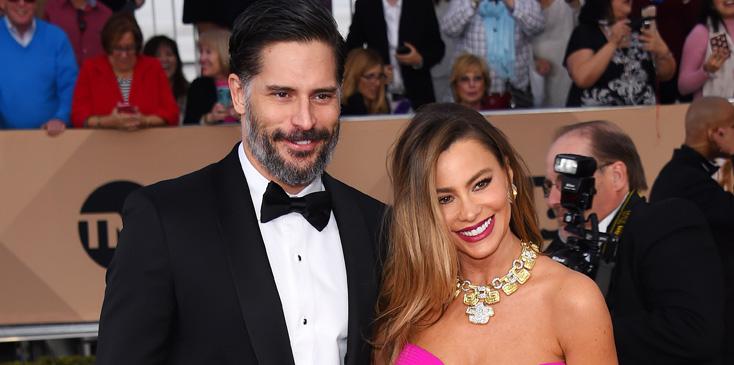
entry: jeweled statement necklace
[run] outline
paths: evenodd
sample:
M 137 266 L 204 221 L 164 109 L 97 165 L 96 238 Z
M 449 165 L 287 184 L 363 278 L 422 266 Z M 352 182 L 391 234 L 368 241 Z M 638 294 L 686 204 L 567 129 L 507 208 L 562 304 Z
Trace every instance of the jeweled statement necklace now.
M 536 244 L 521 242 L 522 249 L 519 257 L 513 261 L 512 265 L 507 274 L 501 277 L 496 277 L 491 281 L 491 285 L 474 285 L 468 280 L 464 280 L 459 277 L 457 278 L 456 289 L 454 297 L 463 292 L 463 303 L 467 306 L 466 313 L 470 322 L 474 324 L 486 324 L 494 314 L 494 309 L 490 306 L 500 302 L 500 290 L 507 296 L 512 295 L 519 287 L 527 282 L 531 275 L 531 271 L 535 264 L 539 251 Z

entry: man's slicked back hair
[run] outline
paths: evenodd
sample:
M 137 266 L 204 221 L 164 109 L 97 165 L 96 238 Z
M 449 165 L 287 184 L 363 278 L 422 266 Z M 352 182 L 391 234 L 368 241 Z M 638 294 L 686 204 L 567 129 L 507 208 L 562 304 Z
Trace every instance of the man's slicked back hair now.
M 262 64 L 262 53 L 263 49 L 277 42 L 307 42 L 318 41 L 326 44 L 333 49 L 336 65 L 335 76 L 338 84 L 341 85 L 343 74 L 343 61 L 344 41 L 337 28 L 336 22 L 323 4 L 314 0 L 259 0 L 248 6 L 244 12 L 238 16 L 234 23 L 229 45 L 231 72 L 239 76 L 242 81 L 246 83 L 261 72 Z

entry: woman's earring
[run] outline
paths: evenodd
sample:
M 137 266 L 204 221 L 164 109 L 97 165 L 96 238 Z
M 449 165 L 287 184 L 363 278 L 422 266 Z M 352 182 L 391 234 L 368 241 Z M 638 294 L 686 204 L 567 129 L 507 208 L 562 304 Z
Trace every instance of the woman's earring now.
M 516 198 L 518 193 L 516 185 L 513 182 L 511 185 L 511 193 L 509 189 L 507 193 L 507 199 L 510 204 L 512 204 Z

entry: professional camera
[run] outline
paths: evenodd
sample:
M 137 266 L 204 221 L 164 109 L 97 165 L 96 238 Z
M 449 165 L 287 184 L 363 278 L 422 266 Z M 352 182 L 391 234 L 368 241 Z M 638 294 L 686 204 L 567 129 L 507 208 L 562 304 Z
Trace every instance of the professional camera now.
M 548 253 L 551 258 L 576 271 L 584 273 L 593 279 L 597 279 L 597 272 L 600 265 L 613 266 L 618 241 L 618 237 L 605 233 L 599 232 L 598 218 L 595 213 L 590 214 L 588 219 L 584 218 L 584 212 L 591 208 L 595 192 L 595 179 L 593 175 L 597 168 L 596 160 L 591 157 L 569 154 L 560 154 L 555 157 L 554 169 L 560 176 L 561 204 L 567 211 L 564 215 L 565 230 L 570 233 L 565 245 Z M 610 273 L 605 271 L 603 281 L 608 282 Z M 588 221 L 590 228 L 586 228 Z

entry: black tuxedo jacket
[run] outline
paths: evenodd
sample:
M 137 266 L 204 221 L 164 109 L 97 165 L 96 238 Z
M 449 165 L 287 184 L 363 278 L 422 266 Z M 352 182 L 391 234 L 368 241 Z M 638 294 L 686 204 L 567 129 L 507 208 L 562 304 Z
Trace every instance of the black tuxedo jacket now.
M 132 193 L 127 199 L 123 212 L 124 225 L 115 255 L 107 273 L 107 286 L 101 315 L 97 356 L 97 364 L 294 364 L 282 308 L 246 181 L 239 160 L 236 147 L 226 158 L 201 170 L 179 178 L 155 184 Z M 324 173 L 322 182 L 331 195 L 345 260 L 348 289 L 348 335 L 346 364 L 369 364 L 370 348 L 366 341 L 370 334 L 378 287 L 377 238 L 383 217 L 384 205 Z
M 423 67 L 417 70 L 410 66 L 401 65 L 400 69 L 407 96 L 410 100 L 414 109 L 424 104 L 430 103 L 435 101 L 434 91 L 430 69 L 443 59 L 445 46 L 441 38 L 439 27 L 432 1 L 424 0 L 402 0 L 401 15 L 399 22 L 398 39 L 398 45 L 407 42 L 414 45 L 423 58 Z M 355 9 L 346 42 L 348 51 L 354 48 L 362 48 L 364 44 L 378 52 L 386 65 L 390 65 L 388 38 L 382 0 L 356 0 Z
M 616 345 L 620 364 L 719 364 L 722 333 L 723 291 L 722 273 L 715 246 L 707 225 L 698 209 L 692 203 L 679 199 L 671 199 L 651 204 L 646 203 L 643 198 L 634 198 L 630 203 L 632 213 L 621 236 L 616 264 L 606 299 L 612 319 Z
M 717 169 L 701 155 L 684 144 L 680 149 L 674 151 L 672 159 L 663 168 L 656 179 L 652 189 L 650 198 L 652 202 L 673 197 L 679 197 L 693 202 L 703 213 L 708 223 L 718 248 L 719 257 L 722 261 L 724 271 L 726 288 L 726 302 L 725 320 L 726 330 L 724 364 L 734 364 L 734 194 L 725 191 L 711 176 Z

